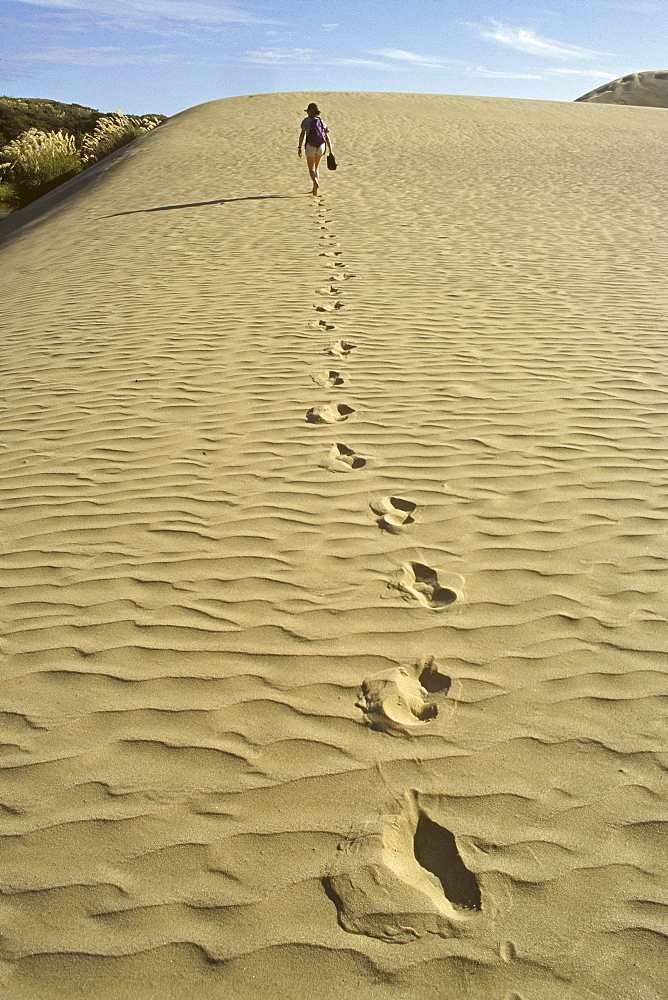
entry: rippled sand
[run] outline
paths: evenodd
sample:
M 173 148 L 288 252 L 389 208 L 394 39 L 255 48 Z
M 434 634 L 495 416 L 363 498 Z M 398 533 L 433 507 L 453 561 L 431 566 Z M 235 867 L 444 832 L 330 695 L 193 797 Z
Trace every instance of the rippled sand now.
M 667 118 L 655 109 L 447 96 L 337 93 L 264 95 L 217 101 L 186 112 L 3 223 L 0 464 L 3 611 L 1 825 L 3 855 L 0 984 L 7 1000 L 361 1000 L 658 1000 L 666 995 L 667 587 Z M 333 134 L 339 169 L 326 175 L 316 200 L 295 148 L 305 99 L 317 99 Z

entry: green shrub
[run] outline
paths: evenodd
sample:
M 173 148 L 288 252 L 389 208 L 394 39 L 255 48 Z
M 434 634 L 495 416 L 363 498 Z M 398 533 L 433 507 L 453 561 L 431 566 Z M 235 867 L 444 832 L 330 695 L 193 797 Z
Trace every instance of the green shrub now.
M 141 118 L 123 115 L 120 111 L 113 114 L 100 118 L 94 130 L 83 138 L 81 149 L 82 158 L 85 165 L 89 166 L 157 126 L 161 119 L 156 116 L 145 116 Z
M 22 98 L 11 98 L 0 95 L 0 147 L 13 140 L 32 127 L 44 132 L 52 132 L 61 129 L 73 134 L 79 143 L 82 135 L 93 129 L 102 112 L 75 104 L 66 104 L 46 99 Z
M 74 137 L 63 131 L 47 133 L 36 129 L 30 129 L 5 146 L 0 152 L 2 163 L 0 178 L 11 187 L 11 204 L 17 207 L 28 203 L 77 173 L 82 169 L 81 159 L 76 148 Z
M 13 203 L 14 195 L 14 191 L 13 186 L 9 183 L 0 181 L 0 205 L 10 205 Z

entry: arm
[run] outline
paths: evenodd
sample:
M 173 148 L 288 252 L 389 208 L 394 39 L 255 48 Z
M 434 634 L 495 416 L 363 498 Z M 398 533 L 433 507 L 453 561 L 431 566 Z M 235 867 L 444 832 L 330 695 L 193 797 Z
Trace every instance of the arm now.
M 330 139 L 329 131 L 327 131 L 326 136 L 326 142 L 327 150 L 331 155 L 333 152 Z
M 300 158 L 302 155 L 302 147 L 304 138 L 306 134 L 306 130 L 302 127 L 300 134 L 298 144 L 298 154 Z

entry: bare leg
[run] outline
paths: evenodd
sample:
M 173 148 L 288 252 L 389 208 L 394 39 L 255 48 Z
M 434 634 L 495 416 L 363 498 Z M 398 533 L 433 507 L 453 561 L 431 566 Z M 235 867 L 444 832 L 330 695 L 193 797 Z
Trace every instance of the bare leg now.
M 320 154 L 313 157 L 307 155 L 307 163 L 310 176 L 313 182 L 312 194 L 317 196 L 319 187 L 319 165 L 322 157 Z
M 319 174 L 319 165 L 322 158 L 321 154 L 315 157 L 315 165 L 316 183 L 319 188 L 320 175 Z M 313 192 L 316 193 L 318 192 Z
M 318 173 L 315 165 L 317 157 L 307 156 L 307 163 L 309 171 L 313 184 L 312 194 L 316 195 L 318 192 Z

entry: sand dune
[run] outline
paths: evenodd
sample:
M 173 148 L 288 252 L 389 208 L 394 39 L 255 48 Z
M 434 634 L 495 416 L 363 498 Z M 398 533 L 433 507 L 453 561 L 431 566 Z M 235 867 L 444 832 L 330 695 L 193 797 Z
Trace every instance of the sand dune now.
M 657 999 L 666 995 L 668 737 L 666 467 L 667 404 L 665 147 L 668 124 L 662 111 L 466 97 L 334 93 L 264 95 L 218 101 L 191 109 L 2 224 L 2 583 L 3 591 L 1 816 L 4 859 L 0 983 L 9 999 L 307 1000 Z M 340 165 L 315 200 L 294 147 L 305 99 L 317 99 L 331 128 Z
M 668 71 L 648 71 L 627 75 L 609 82 L 576 99 L 581 102 L 618 104 L 662 108 L 668 107 Z

